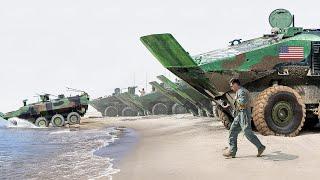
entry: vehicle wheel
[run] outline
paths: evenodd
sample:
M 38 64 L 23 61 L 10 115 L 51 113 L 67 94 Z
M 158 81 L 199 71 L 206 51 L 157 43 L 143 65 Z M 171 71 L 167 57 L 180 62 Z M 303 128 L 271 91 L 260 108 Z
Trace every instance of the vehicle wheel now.
M 209 117 L 208 112 L 204 110 L 202 110 L 202 116 L 205 117 Z
M 219 121 L 220 119 L 222 123 L 227 130 L 229 130 L 232 123 L 232 118 L 227 115 L 229 114 L 227 114 L 218 107 L 216 107 L 216 110 L 218 115 Z
M 201 102 L 202 106 L 204 110 L 204 113 L 206 117 L 214 117 L 214 113 L 213 109 L 214 111 L 213 107 L 212 102 L 208 101 L 207 99 L 203 99 Z
M 54 115 L 51 119 L 51 124 L 55 127 L 61 127 L 65 124 L 65 120 L 63 116 L 59 114 Z
M 72 112 L 68 114 L 67 119 L 68 123 L 71 125 L 76 124 L 80 124 L 80 119 L 81 119 L 80 115 L 76 112 Z
M 135 110 L 129 107 L 125 107 L 122 111 L 122 116 L 137 116 L 138 114 L 139 113 Z
M 49 121 L 44 117 L 38 117 L 35 122 L 35 125 L 39 127 L 48 127 L 49 123 Z
M 181 105 L 176 103 L 176 105 L 175 103 L 172 107 L 172 114 L 186 114 L 187 112 L 186 108 Z
M 114 106 L 110 106 L 106 108 L 104 112 L 104 115 L 108 117 L 116 117 L 118 115 L 118 111 L 117 108 L 114 107 Z
M 299 133 L 303 126 L 305 121 L 306 112 L 304 103 L 300 95 L 293 89 L 288 86 L 276 86 L 270 87 L 265 90 L 258 95 L 254 103 L 253 114 L 253 121 L 255 126 L 259 132 L 263 135 L 274 135 L 295 136 Z
M 194 116 L 198 116 L 198 111 L 193 108 L 188 109 L 188 111 Z
M 219 117 L 218 114 L 218 108 L 215 104 L 213 107 L 213 117 Z
M 155 115 L 167 115 L 168 113 L 168 109 L 166 105 L 162 103 L 159 103 L 155 104 L 152 108 L 152 114 Z

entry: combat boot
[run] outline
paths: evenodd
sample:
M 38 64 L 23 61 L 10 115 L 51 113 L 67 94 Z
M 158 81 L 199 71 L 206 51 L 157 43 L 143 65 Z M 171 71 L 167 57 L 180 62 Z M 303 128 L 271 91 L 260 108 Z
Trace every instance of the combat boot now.
M 264 145 L 263 148 L 262 146 L 259 150 L 258 148 L 258 152 L 257 157 L 261 157 L 262 154 L 266 148 Z
M 227 148 L 226 148 L 223 153 L 223 157 L 224 156 L 228 158 L 235 158 L 235 155 L 231 153 L 229 149 Z

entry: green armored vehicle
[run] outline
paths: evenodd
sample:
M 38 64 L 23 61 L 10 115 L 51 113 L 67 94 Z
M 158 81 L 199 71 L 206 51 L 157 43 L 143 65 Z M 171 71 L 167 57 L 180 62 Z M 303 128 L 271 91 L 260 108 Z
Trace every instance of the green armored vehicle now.
M 305 123 L 317 123 L 320 112 L 319 99 L 320 101 L 320 29 L 306 29 L 294 26 L 294 19 L 292 14 L 288 11 L 284 9 L 277 9 L 270 14 L 269 18 L 269 22 L 272 28 L 271 33 L 250 40 L 242 41 L 238 39 L 231 41 L 228 47 L 192 56 L 188 54 L 171 34 L 157 34 L 141 37 L 143 43 L 160 62 L 161 64 L 207 97 L 219 104 L 224 104 L 228 103 L 232 105 L 234 96 L 230 93 L 229 80 L 232 78 L 239 78 L 243 86 L 251 92 L 252 102 L 251 106 L 254 125 L 259 132 L 264 135 L 273 135 L 296 136 L 304 125 Z M 227 128 L 233 119 L 232 114 L 234 107 L 224 109 L 219 105 L 219 117 L 224 123 Z
M 123 103 L 127 106 L 127 107 L 122 110 L 122 116 L 136 116 L 141 115 L 143 116 L 147 114 L 147 109 L 141 104 L 139 100 L 139 96 L 131 92 L 134 92 L 132 88 L 131 90 L 129 87 L 128 92 L 126 92 L 116 95 L 116 99 L 117 98 Z M 135 86 L 134 88 L 136 88 Z
M 80 95 L 70 97 L 66 97 L 63 95 L 59 95 L 56 99 L 50 100 L 49 94 L 40 95 L 41 101 L 36 103 L 27 104 L 27 100 L 22 101 L 24 106 L 15 111 L 10 112 L 3 114 L 1 113 L 3 118 L 8 120 L 10 118 L 16 117 L 27 120 L 33 123 L 37 126 L 42 127 L 48 127 L 50 122 L 54 127 L 60 127 L 66 124 L 79 124 L 82 115 L 83 117 L 88 108 L 89 96 L 87 93 L 84 92 Z
M 123 99 L 126 99 L 126 101 L 131 103 L 131 108 L 136 109 L 139 113 L 141 115 L 163 115 L 172 114 L 175 112 L 183 113 L 181 112 L 184 109 L 168 96 L 171 96 L 164 91 L 159 91 L 159 88 L 153 87 L 152 86 L 152 91 L 141 96 L 134 96 L 128 93 L 124 93 L 122 96 Z M 163 87 L 163 84 L 159 86 Z M 153 85 L 152 82 L 151 85 Z
M 91 100 L 89 104 L 92 106 L 104 116 L 110 117 L 123 116 L 127 116 L 128 114 L 132 116 L 133 115 L 137 113 L 133 112 L 132 111 L 132 110 L 127 104 L 121 97 L 121 90 L 120 88 L 116 88 L 113 94 L 108 96 L 102 97 L 95 99 Z M 135 88 L 137 87 L 128 87 L 128 93 L 135 95 Z
M 178 79 L 176 83 L 175 83 L 169 80 L 169 79 L 162 75 L 156 77 L 163 82 L 163 83 L 169 87 L 178 95 L 184 98 L 194 106 L 198 110 L 197 115 L 202 116 L 213 116 L 213 108 L 214 110 L 212 103 L 210 99 L 183 81 Z
M 171 100 L 161 93 L 157 91 L 154 89 L 153 91 L 142 96 L 140 96 L 139 100 L 144 107 L 153 115 L 161 115 L 172 114 L 172 108 L 175 103 L 175 102 Z
M 189 112 L 196 116 L 197 114 L 198 116 L 198 111 L 197 107 L 196 107 L 186 99 L 175 92 L 170 88 L 165 87 L 163 82 L 161 84 L 155 81 L 153 81 L 148 83 L 154 87 L 156 91 L 161 93 L 168 98 L 174 102 L 175 102 L 171 108 L 172 115 L 173 114 L 184 114 L 188 112 Z

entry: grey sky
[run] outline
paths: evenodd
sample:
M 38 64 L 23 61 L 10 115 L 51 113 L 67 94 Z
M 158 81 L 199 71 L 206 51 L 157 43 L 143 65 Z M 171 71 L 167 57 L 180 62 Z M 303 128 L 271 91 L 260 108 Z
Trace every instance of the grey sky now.
M 139 40 L 139 36 L 155 33 L 171 32 L 186 50 L 193 54 L 199 53 L 226 46 L 230 40 L 237 38 L 247 39 L 259 36 L 270 31 L 268 20 L 269 13 L 276 8 L 286 8 L 295 14 L 296 26 L 302 26 L 306 28 L 320 28 L 319 1 L 294 1 L 290 0 L 282 1 L 277 0 L 259 1 L 228 1 L 202 1 L 198 0 L 193 2 L 165 0 L 153 1 L 149 0 L 139 1 L 100 0 L 91 1 L 77 0 L 73 1 L 61 0 L 50 1 L 40 0 L 12 0 L 8 1 L 0 1 L 0 63 L 1 96 L 0 111 L 5 112 L 20 107 L 24 98 L 32 98 L 36 93 L 47 92 L 58 94 L 64 91 L 66 86 L 85 90 L 93 97 L 99 97 L 112 92 L 115 87 L 126 87 L 134 83 L 141 88 L 145 86 L 146 76 L 148 81 L 155 80 L 155 76 L 161 74 L 169 74 L 146 49 Z

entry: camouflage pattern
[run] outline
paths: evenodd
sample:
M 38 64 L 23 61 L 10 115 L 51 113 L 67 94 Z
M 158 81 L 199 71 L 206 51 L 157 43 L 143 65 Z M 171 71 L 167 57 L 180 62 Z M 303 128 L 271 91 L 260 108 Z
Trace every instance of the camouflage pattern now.
M 248 83 L 274 73 L 281 70 L 281 67 L 285 66 L 298 64 L 307 66 L 311 59 L 311 42 L 320 42 L 320 31 L 304 31 L 294 36 L 284 39 L 281 34 L 273 37 L 263 37 L 243 42 L 238 45 L 231 46 L 227 48 L 213 51 L 191 57 L 176 41 L 171 34 L 160 34 L 147 36 L 140 38 L 144 43 L 165 67 L 204 93 L 204 89 L 208 90 L 214 95 L 219 95 L 219 92 L 229 91 L 228 80 L 232 77 L 238 76 L 243 83 Z M 304 58 L 300 59 L 294 59 L 290 61 L 285 61 L 279 58 L 279 49 L 284 46 L 298 46 L 304 48 Z
M 308 116 L 319 115 L 320 85 L 320 29 L 304 29 L 300 27 L 288 26 L 292 21 L 290 13 L 283 9 L 278 9 L 271 13 L 269 19 L 272 30 L 272 34 L 266 34 L 261 37 L 241 42 L 239 39 L 231 41 L 231 45 L 225 48 L 220 49 L 196 55 L 190 55 L 177 41 L 171 34 L 155 34 L 141 37 L 140 40 L 157 59 L 162 65 L 204 95 L 217 103 L 228 103 L 232 105 L 234 100 L 230 91 L 229 82 L 230 78 L 238 78 L 243 86 L 250 91 L 253 99 L 260 93 L 274 84 L 278 84 L 289 87 L 298 92 L 306 106 L 305 107 Z M 228 109 L 223 113 L 233 114 Z M 279 18 L 275 16 L 283 16 Z
M 42 100 L 43 101 L 31 104 L 27 104 L 24 106 L 15 111 L 10 112 L 6 113 L 2 116 L 5 119 L 16 117 L 29 120 L 30 121 L 34 123 L 37 118 L 40 117 L 45 117 L 50 120 L 52 116 L 56 114 L 60 114 L 65 117 L 71 112 L 76 112 L 81 116 L 83 116 L 86 112 L 88 108 L 89 99 L 89 95 L 86 93 L 82 93 L 84 94 L 70 97 L 65 97 L 61 95 L 56 99 L 50 100 L 48 94 L 42 95 L 40 96 Z
M 235 118 L 231 125 L 229 133 L 229 137 L 228 140 L 230 148 L 230 153 L 231 151 L 232 156 L 235 156 L 237 151 L 237 142 L 238 136 L 242 129 L 246 138 L 254 145 L 255 145 L 258 150 L 266 147 L 263 145 L 262 144 L 258 138 L 253 132 L 251 128 L 251 120 L 250 109 L 246 108 L 242 108 L 238 106 L 242 106 L 247 107 L 247 104 L 250 103 L 249 95 L 248 91 L 244 88 L 240 88 L 236 93 L 235 104 L 236 102 L 237 106 L 235 114 Z
M 312 30 L 293 27 L 289 27 L 282 30 L 283 33 L 266 35 L 262 37 L 248 40 L 236 45 L 221 49 L 215 50 L 197 55 L 191 56 L 187 53 L 171 34 L 157 34 L 141 37 L 141 41 L 162 64 L 162 65 L 168 69 L 202 93 L 210 97 L 220 96 L 224 93 L 230 90 L 228 82 L 232 77 L 237 77 L 244 85 L 260 79 L 273 76 L 279 79 L 290 79 L 290 76 L 284 77 L 280 75 L 286 70 L 290 70 L 294 73 L 301 75 L 303 83 L 308 83 L 308 79 L 302 77 L 306 77 L 310 69 L 312 58 L 312 50 L 315 49 L 315 45 L 320 43 L 320 30 Z M 282 47 L 290 46 L 302 47 L 304 49 L 302 58 L 296 59 L 284 60 L 279 57 L 279 52 Z M 312 79 L 319 80 L 319 76 L 312 76 Z M 317 73 L 310 71 L 311 75 Z M 292 67 L 300 67 L 300 69 Z

